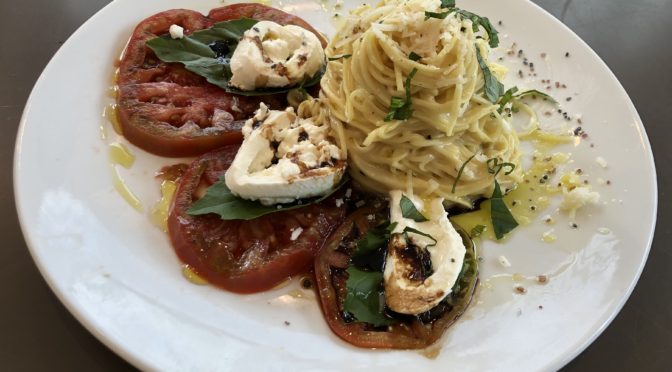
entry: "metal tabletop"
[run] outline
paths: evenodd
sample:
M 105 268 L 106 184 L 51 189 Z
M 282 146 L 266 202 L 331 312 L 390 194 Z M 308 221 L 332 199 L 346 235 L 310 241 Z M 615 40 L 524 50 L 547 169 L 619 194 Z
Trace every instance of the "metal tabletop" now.
M 534 0 L 576 32 L 603 58 L 624 86 L 639 111 L 649 136 L 658 168 L 659 196 L 658 223 L 651 253 L 641 278 L 629 301 L 611 325 L 586 351 L 565 367 L 567 371 L 607 370 L 612 371 L 659 371 L 672 369 L 672 229 L 666 225 L 672 222 L 672 211 L 665 207 L 672 205 L 667 187 L 672 187 L 672 150 L 666 148 L 672 141 L 672 76 L 668 65 L 672 59 L 672 42 L 669 37 L 672 26 L 672 0 Z M 0 178 L 0 233 L 2 237 L 0 259 L 0 370 L 84 370 L 88 371 L 133 370 L 131 366 L 104 346 L 75 320 L 53 294 L 33 263 L 20 230 L 15 208 L 12 187 L 12 164 L 15 139 L 23 107 L 35 81 L 52 56 L 75 29 L 106 4 L 109 0 L 32 0 L 20 1 L 0 0 L 0 121 L 0 167 L 7 176 Z M 632 229 L 639 228 L 633 220 Z

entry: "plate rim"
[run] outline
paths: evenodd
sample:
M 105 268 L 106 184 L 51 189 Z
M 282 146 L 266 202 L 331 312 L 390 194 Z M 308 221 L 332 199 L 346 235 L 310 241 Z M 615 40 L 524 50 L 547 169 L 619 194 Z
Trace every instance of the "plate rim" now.
M 657 169 L 654 156 L 645 126 L 637 109 L 624 86 L 609 66 L 589 44 L 568 26 L 549 12 L 531 0 L 527 0 L 528 4 L 549 18 L 557 25 L 566 31 L 590 52 L 593 58 L 597 60 L 601 66 L 620 87 L 620 94 L 623 94 L 629 110 L 633 113 L 636 120 L 637 127 L 644 135 L 644 143 L 647 150 L 647 154 L 652 167 L 653 207 L 651 213 L 652 219 L 652 223 L 648 232 L 646 248 L 640 264 L 636 273 L 618 304 L 611 313 L 593 333 L 590 337 L 586 338 L 573 353 L 569 353 L 563 358 L 555 358 L 554 362 L 550 363 L 549 367 L 554 370 L 559 370 L 585 351 L 606 329 L 620 313 L 632 294 L 638 283 L 648 259 L 652 246 L 657 224 L 657 214 L 659 198 L 657 175 Z
M 23 137 L 27 124 L 27 117 L 36 94 L 53 68 L 54 61 L 66 50 L 71 40 L 79 35 L 89 24 L 97 21 L 107 9 L 124 1 L 112 1 L 100 9 L 80 25 L 54 54 L 40 74 L 32 88 L 24 107 L 17 132 L 13 155 L 13 187 L 15 206 L 22 234 L 31 257 L 48 286 L 61 303 L 78 322 L 99 341 L 120 357 L 132 365 L 142 370 L 154 370 L 158 366 L 151 365 L 136 352 L 125 347 L 123 343 L 117 342 L 111 334 L 99 328 L 94 317 L 86 315 L 57 284 L 56 280 L 48 273 L 47 265 L 36 252 L 37 243 L 34 241 L 29 224 L 25 220 L 22 192 L 18 181 L 21 168 Z M 549 360 L 545 368 L 557 370 L 566 365 L 587 349 L 604 331 L 620 313 L 632 294 L 640 279 L 651 250 L 657 224 L 657 212 L 659 202 L 657 172 L 654 156 L 645 126 L 634 103 L 618 78 L 598 53 L 570 28 L 552 14 L 531 0 L 521 0 L 561 28 L 582 45 L 618 85 L 622 96 L 627 104 L 628 111 L 634 114 L 637 129 L 645 136 L 643 144 L 652 167 L 653 208 L 651 210 L 652 223 L 647 233 L 647 241 L 641 262 L 620 300 L 605 320 L 596 328 L 590 337 L 585 338 L 581 344 L 572 351 Z M 236 3 L 219 4 L 223 6 Z

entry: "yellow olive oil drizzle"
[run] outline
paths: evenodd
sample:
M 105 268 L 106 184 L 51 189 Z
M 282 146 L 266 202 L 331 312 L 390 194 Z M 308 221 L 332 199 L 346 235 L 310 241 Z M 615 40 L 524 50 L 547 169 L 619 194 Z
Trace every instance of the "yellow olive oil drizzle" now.
M 117 166 L 121 166 L 128 169 L 135 163 L 135 156 L 131 154 L 127 147 L 120 143 L 113 143 L 108 145 L 108 158 L 110 171 L 113 182 L 114 188 L 129 205 L 138 211 L 142 211 L 142 205 L 140 201 L 134 193 L 130 189 L 121 177 L 117 169 Z
M 167 221 L 170 207 L 177 185 L 174 181 L 164 180 L 161 185 L 161 199 L 155 204 L 150 213 L 150 218 L 153 224 L 160 228 L 162 231 L 167 232 Z
M 536 151 L 533 158 L 533 165 L 527 170 L 521 183 L 518 187 L 507 194 L 503 199 L 517 222 L 521 225 L 528 225 L 543 211 L 550 205 L 550 197 L 562 193 L 562 188 L 557 185 L 551 183 L 552 175 L 556 173 L 557 167 L 568 162 L 570 155 L 563 153 L 556 153 L 549 156 Z M 478 225 L 484 225 L 485 229 L 480 238 L 495 240 L 494 232 L 491 221 L 490 206 L 490 200 L 485 200 L 478 210 L 453 217 L 450 219 L 469 232 Z M 505 237 L 499 241 L 506 241 Z
M 135 160 L 135 156 L 130 152 L 126 146 L 120 143 L 111 143 L 108 148 L 109 159 L 112 164 L 119 165 L 127 169 L 128 169 L 134 164 Z
M 182 267 L 182 273 L 185 278 L 190 282 L 197 285 L 207 285 L 208 281 L 200 276 L 193 270 L 191 266 L 184 264 Z
M 110 164 L 111 175 L 113 180 L 113 184 L 115 189 L 129 205 L 138 211 L 142 211 L 142 205 L 140 201 L 128 187 L 119 174 L 114 164 Z
M 103 114 L 103 117 L 109 121 L 112 126 L 114 130 L 118 135 L 122 135 L 121 126 L 118 119 L 117 108 L 117 104 L 110 104 L 105 107 Z

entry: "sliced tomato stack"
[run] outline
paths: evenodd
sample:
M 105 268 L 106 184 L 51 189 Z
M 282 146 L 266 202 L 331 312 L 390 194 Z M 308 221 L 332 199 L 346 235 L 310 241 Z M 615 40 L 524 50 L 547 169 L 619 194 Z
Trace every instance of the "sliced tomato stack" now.
M 168 33 L 170 26 L 174 24 L 183 27 L 186 35 L 210 27 L 218 22 L 246 17 L 259 20 L 268 20 L 283 24 L 294 24 L 314 32 L 325 43 L 323 37 L 302 19 L 279 10 L 258 4 L 237 4 L 215 9 L 206 16 L 190 10 L 171 10 L 159 13 L 144 20 L 136 27 L 122 58 L 117 79 L 119 88 L 118 109 L 123 135 L 131 142 L 149 152 L 163 156 L 175 157 L 199 155 L 227 144 L 238 143 L 243 139 L 240 130 L 245 119 L 249 118 L 262 101 L 273 108 L 284 109 L 287 105 L 284 95 L 250 97 L 231 94 L 209 83 L 203 78 L 187 70 L 181 64 L 161 62 L 146 44 L 148 40 Z
M 319 296 L 325 318 L 329 326 L 335 334 L 352 345 L 367 348 L 404 349 L 419 349 L 427 347 L 437 341 L 449 326 L 453 324 L 464 312 L 472 299 L 477 281 L 477 274 L 473 272 L 459 280 L 461 287 L 447 299 L 428 312 L 414 316 L 394 313 L 388 310 L 388 315 L 397 321 L 393 325 L 377 327 L 367 323 L 358 322 L 351 314 L 344 310 L 344 303 L 348 292 L 347 287 L 348 274 L 346 270 L 351 264 L 351 258 L 356 249 L 357 242 L 365 236 L 368 230 L 377 226 L 387 218 L 387 210 L 375 209 L 364 207 L 349 215 L 327 241 L 315 261 L 316 290 Z M 466 233 L 460 232 L 467 245 L 467 259 L 474 259 L 474 248 Z
M 218 180 L 230 166 L 238 149 L 238 145 L 230 145 L 204 155 L 193 162 L 183 176 L 175 196 L 168 220 L 170 238 L 179 258 L 212 284 L 230 291 L 240 293 L 251 293 L 270 289 L 293 275 L 303 272 L 310 267 L 315 256 L 329 235 L 344 219 L 346 211 L 345 205 L 336 206 L 335 200 L 343 195 L 335 195 L 320 203 L 293 210 L 274 213 L 248 221 L 240 220 L 224 221 L 217 215 L 192 216 L 186 212 L 204 189 Z

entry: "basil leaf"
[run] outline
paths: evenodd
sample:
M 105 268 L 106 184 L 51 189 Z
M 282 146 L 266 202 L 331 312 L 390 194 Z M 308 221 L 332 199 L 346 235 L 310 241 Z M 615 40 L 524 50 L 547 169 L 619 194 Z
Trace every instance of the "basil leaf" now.
M 473 32 L 477 32 L 480 26 L 481 28 L 482 26 L 489 39 L 489 44 L 491 48 L 496 48 L 499 44 L 498 32 L 491 23 L 487 17 L 483 17 L 462 9 L 458 9 L 456 13 L 465 18 L 472 21 Z
M 473 244 L 471 249 L 468 248 L 464 259 L 462 268 L 454 285 L 451 290 L 452 294 L 457 294 L 464 288 L 468 288 L 470 280 L 471 282 L 477 273 L 478 266 L 478 262 L 473 252 Z
M 505 175 L 509 175 L 515 170 L 516 166 L 515 164 L 509 162 L 505 162 L 501 161 L 501 164 L 499 158 L 495 157 L 487 160 L 488 172 L 496 177 L 500 173 L 503 168 L 508 168 L 508 171 L 505 172 Z
M 383 289 L 383 274 L 380 272 L 371 272 L 363 271 L 351 266 L 345 271 L 349 274 L 346 284 L 347 293 L 343 305 L 343 310 L 353 315 L 357 321 L 371 324 L 375 326 L 381 326 L 393 324 L 396 321 L 384 315 L 385 299 Z
M 240 198 L 234 195 L 226 185 L 223 176 L 206 190 L 206 194 L 192 205 L 186 212 L 190 215 L 202 215 L 214 213 L 219 215 L 222 220 L 250 220 L 267 214 L 289 210 L 296 209 L 320 202 L 326 199 L 341 187 L 349 178 L 346 174 L 336 186 L 325 195 L 315 198 L 301 200 L 297 202 L 289 204 L 282 204 L 271 206 L 265 206 L 258 202 Z
M 478 62 L 483 74 L 485 83 L 485 88 L 484 86 L 485 94 L 487 99 L 494 104 L 498 101 L 499 97 L 504 93 L 504 87 L 491 72 L 481 55 L 480 49 L 476 44 L 476 54 Z
M 335 61 L 337 60 L 350 58 L 353 55 L 349 54 L 345 54 L 340 56 L 334 57 L 329 57 L 328 60 L 331 61 Z
M 543 92 L 533 89 L 531 90 L 527 90 L 520 93 L 515 96 L 516 99 L 523 98 L 528 96 L 532 96 L 532 98 L 534 98 L 539 95 L 542 99 L 551 101 L 552 102 L 557 104 L 558 102 L 551 96 Z
M 402 214 L 404 218 L 412 219 L 416 222 L 425 222 L 429 220 L 419 212 L 413 203 L 409 198 L 402 194 L 400 202 L 400 207 Z
M 455 0 L 441 0 L 441 8 L 454 8 L 455 6 Z
M 234 94 L 252 96 L 285 93 L 296 87 L 264 88 L 251 91 L 243 91 L 229 85 L 229 81 L 232 74 L 230 68 L 230 59 L 244 33 L 255 25 L 259 21 L 245 18 L 235 20 L 220 22 L 207 29 L 197 31 L 180 39 L 173 39 L 168 35 L 161 36 L 147 41 L 146 45 L 152 50 L 161 61 L 169 63 L 182 63 L 187 70 L 205 78 L 208 82 Z M 303 82 L 300 86 L 308 87 L 318 84 L 325 70 L 324 65 L 315 75 Z
M 478 224 L 480 225 L 477 225 L 471 230 L 470 235 L 472 238 L 475 237 L 480 237 L 485 230 L 486 228 L 486 226 L 482 225 Z
M 431 18 L 441 19 L 445 19 L 449 14 L 455 11 L 455 9 L 453 9 L 446 12 L 441 12 L 443 13 L 425 11 L 424 13 L 425 15 L 425 20 L 427 20 Z
M 365 234 L 364 238 L 360 239 L 357 243 L 357 250 L 353 256 L 363 255 L 367 254 L 376 250 L 381 247 L 386 245 L 389 239 L 389 234 L 371 229 Z
M 403 107 L 405 103 L 405 100 L 402 98 L 397 97 L 393 97 L 391 98 L 390 107 L 392 109 L 398 109 Z
M 466 166 L 476 155 L 477 154 L 474 154 L 466 160 L 461 166 L 455 179 L 452 186 L 451 193 L 455 193 L 458 182 L 461 177 Z
M 498 111 L 501 115 L 506 105 L 513 99 L 514 99 L 514 94 L 518 91 L 518 87 L 513 87 L 509 89 L 500 97 L 499 102 L 499 107 Z
M 374 271 L 383 272 L 387 251 L 387 246 L 392 232 L 397 224 L 386 221 L 377 227 L 368 230 L 364 237 L 357 242 L 357 248 L 352 256 L 352 265 L 357 267 Z
M 399 120 L 406 120 L 411 117 L 413 112 L 411 94 L 411 81 L 417 72 L 417 68 L 413 68 L 407 77 L 405 83 L 405 90 L 406 96 L 405 100 L 399 97 L 391 97 L 390 110 L 386 116 L 385 115 L 384 121 Z
M 506 234 L 516 228 L 518 224 L 503 200 L 503 197 L 499 183 L 495 179 L 495 188 L 491 200 L 491 219 L 496 239 L 499 240 Z
M 421 59 L 422 57 L 414 52 L 411 52 L 408 56 L 409 59 L 413 61 L 417 61 Z
M 405 235 L 406 240 L 408 240 L 408 236 L 407 234 L 408 232 L 424 236 L 432 240 L 433 240 L 434 244 L 428 245 L 424 248 L 427 248 L 435 246 L 438 242 L 436 239 L 429 234 L 423 232 L 413 228 L 409 227 L 405 227 L 403 231 Z

